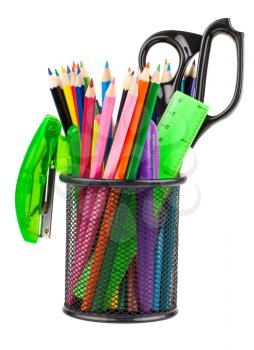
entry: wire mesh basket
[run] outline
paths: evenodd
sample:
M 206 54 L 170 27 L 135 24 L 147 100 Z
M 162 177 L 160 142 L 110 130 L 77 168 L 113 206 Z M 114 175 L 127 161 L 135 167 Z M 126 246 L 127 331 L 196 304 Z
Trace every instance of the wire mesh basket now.
M 178 242 L 179 200 L 180 186 L 187 179 L 181 175 L 177 179 L 161 180 L 137 180 L 133 181 L 99 180 L 76 178 L 66 175 L 61 175 L 60 179 L 67 184 L 66 213 L 67 228 L 66 251 L 66 271 L 64 312 L 74 317 L 96 321 L 123 322 L 153 321 L 166 318 L 175 314 L 177 309 L 177 276 Z

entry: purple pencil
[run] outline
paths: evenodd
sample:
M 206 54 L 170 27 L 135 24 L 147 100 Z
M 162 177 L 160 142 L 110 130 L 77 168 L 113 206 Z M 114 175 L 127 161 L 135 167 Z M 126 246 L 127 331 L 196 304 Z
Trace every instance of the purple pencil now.
M 137 225 L 138 232 L 137 251 L 137 289 L 139 310 L 143 312 L 150 312 L 152 308 L 154 285 L 154 253 L 157 235 L 157 227 L 153 212 L 153 188 L 139 191 L 137 198 L 137 218 L 138 216 Z M 138 179 L 153 179 L 158 178 L 158 169 L 159 161 L 158 146 L 157 131 L 155 123 L 152 120 L 151 122 L 142 157 L 138 174 Z

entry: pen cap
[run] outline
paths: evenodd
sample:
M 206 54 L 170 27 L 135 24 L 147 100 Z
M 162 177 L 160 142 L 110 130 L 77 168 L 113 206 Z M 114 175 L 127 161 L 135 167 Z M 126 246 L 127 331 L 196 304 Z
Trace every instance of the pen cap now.
M 159 151 L 158 142 L 157 129 L 155 124 L 152 120 L 149 127 L 149 129 L 143 151 L 138 173 L 138 178 L 141 179 L 154 179 L 158 178 L 159 158 Z

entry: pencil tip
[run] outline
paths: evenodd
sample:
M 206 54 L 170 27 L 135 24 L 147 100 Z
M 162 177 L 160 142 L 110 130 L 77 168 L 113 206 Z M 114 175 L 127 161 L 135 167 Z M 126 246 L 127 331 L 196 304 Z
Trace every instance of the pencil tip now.
M 71 71 L 68 65 L 67 66 L 67 73 L 70 74 L 71 72 Z
M 72 68 L 72 73 L 76 72 L 75 71 L 75 68 L 73 66 Z
M 134 75 L 134 71 L 132 71 L 131 75 L 133 76 Z
M 105 64 L 105 69 L 109 68 L 109 65 L 107 60 Z
M 76 70 L 76 65 L 74 61 L 73 62 L 73 66 Z
M 58 78 L 59 74 L 57 70 L 58 69 L 55 69 L 55 73 Z
M 164 63 L 166 66 L 168 63 L 167 58 L 165 58 Z
M 52 72 L 50 68 L 48 68 L 48 74 L 51 75 L 52 75 Z
M 94 83 L 92 77 L 89 84 L 90 88 L 93 88 L 94 87 Z
M 144 67 L 149 68 L 150 68 L 150 63 L 149 62 L 145 64 L 147 65 Z
M 193 62 L 193 66 L 197 65 L 196 64 L 196 60 L 194 58 Z
M 80 62 L 80 68 L 83 68 L 84 66 L 83 62 L 81 60 Z
M 128 71 L 129 74 L 131 72 L 131 68 L 129 66 Z
M 158 72 L 160 72 L 160 64 L 158 64 L 157 69 Z
M 167 70 L 168 71 L 172 70 L 171 69 L 170 63 L 168 63 Z
M 111 84 L 115 84 L 115 78 L 114 76 L 111 82 Z
M 77 69 L 77 74 L 80 74 L 80 70 L 81 72 L 80 67 L 78 64 Z
M 65 74 L 66 72 L 65 68 L 62 66 L 61 65 L 61 70 L 62 74 Z

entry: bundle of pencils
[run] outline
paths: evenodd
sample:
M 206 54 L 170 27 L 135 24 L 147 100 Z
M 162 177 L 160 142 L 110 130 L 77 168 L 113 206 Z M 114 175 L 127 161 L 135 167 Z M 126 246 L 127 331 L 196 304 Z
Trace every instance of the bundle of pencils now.
M 161 83 L 167 84 L 172 78 L 171 68 L 169 61 L 165 60 L 160 79 L 160 64 L 150 78 L 150 67 L 148 62 L 142 72 L 134 72 L 129 68 L 124 80 L 121 98 L 116 117 L 115 127 L 113 122 L 113 118 L 116 95 L 115 79 L 111 77 L 109 66 L 107 61 L 102 75 L 101 90 L 101 105 L 96 97 L 94 82 L 89 76 L 83 63 L 73 63 L 71 68 L 62 66 L 60 75 L 56 69 L 54 75 L 51 69 L 48 70 L 50 88 L 65 134 L 71 125 L 77 125 L 79 130 L 81 146 L 80 169 L 80 177 L 99 179 L 133 180 L 141 176 L 142 157 L 146 156 L 154 112 L 159 89 Z M 133 231 L 126 234 L 124 228 L 126 223 L 133 221 L 133 214 L 137 210 L 136 203 L 144 207 L 141 197 L 137 197 L 133 194 L 129 196 L 122 194 L 120 189 L 91 187 L 79 192 L 77 199 L 77 230 L 72 269 L 68 282 L 67 305 L 78 302 L 82 311 L 87 312 L 91 311 L 100 312 L 109 309 L 127 310 L 131 312 L 155 310 L 165 306 L 157 304 L 163 301 L 158 301 L 158 291 L 161 286 L 154 282 L 149 288 L 155 289 L 149 295 L 145 295 L 150 301 L 144 304 L 140 299 L 140 295 L 144 296 L 144 277 L 139 277 L 145 272 L 139 267 L 140 254 L 148 254 L 143 248 L 137 237 L 142 229 L 138 222 L 133 222 Z M 153 243 L 150 254 L 157 256 L 154 267 L 156 282 L 158 273 L 170 273 L 168 266 L 160 266 L 160 252 L 156 253 L 158 245 L 163 238 L 163 227 L 158 232 L 153 233 Z M 195 89 L 195 78 L 196 70 L 194 61 L 189 70 L 184 76 L 181 87 L 182 91 L 193 96 Z M 131 215 L 124 213 L 127 205 L 130 209 Z M 158 174 L 158 163 L 155 170 L 154 174 Z M 153 132 L 157 133 L 155 125 Z M 152 200 L 151 192 L 148 197 Z

